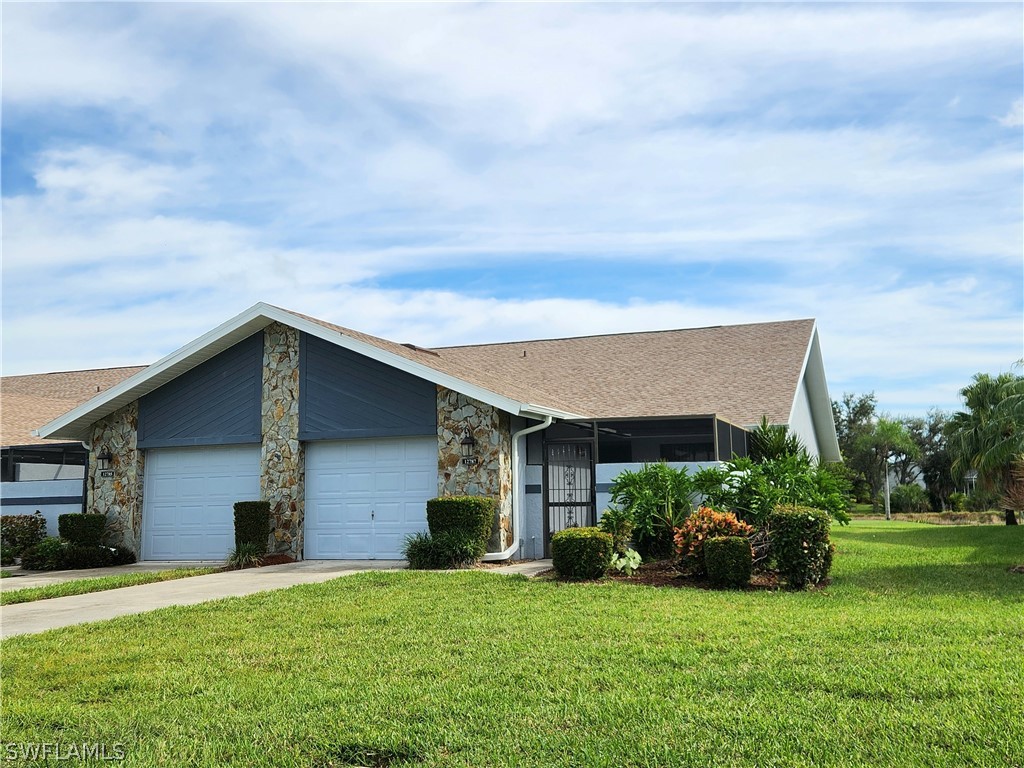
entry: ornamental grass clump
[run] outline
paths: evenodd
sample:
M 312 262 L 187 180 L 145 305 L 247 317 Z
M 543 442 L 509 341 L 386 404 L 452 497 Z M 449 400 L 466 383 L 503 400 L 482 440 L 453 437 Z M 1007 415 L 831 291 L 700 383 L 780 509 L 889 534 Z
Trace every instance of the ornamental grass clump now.
M 738 536 L 747 537 L 755 531 L 754 527 L 740 520 L 732 512 L 719 512 L 709 507 L 701 506 L 687 518 L 680 527 L 676 528 L 674 539 L 677 557 L 681 568 L 690 575 L 700 577 L 707 575 L 704 553 L 705 542 L 710 538 L 725 536 Z

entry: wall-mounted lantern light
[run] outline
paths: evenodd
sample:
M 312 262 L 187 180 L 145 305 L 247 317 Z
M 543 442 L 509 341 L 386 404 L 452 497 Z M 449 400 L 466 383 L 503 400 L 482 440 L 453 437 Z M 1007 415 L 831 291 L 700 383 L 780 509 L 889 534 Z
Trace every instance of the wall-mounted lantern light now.
M 108 448 L 104 447 L 99 452 L 96 457 L 98 468 L 105 477 L 107 472 L 112 476 L 111 465 L 113 457 Z
M 460 447 L 463 464 L 471 465 L 478 463 L 478 457 L 474 456 L 476 445 L 476 441 L 473 437 L 468 428 L 467 428 L 460 443 Z

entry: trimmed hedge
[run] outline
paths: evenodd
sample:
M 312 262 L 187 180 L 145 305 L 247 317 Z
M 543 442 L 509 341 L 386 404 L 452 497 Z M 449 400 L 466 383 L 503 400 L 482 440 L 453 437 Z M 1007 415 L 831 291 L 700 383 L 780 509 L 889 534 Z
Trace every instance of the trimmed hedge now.
M 827 511 L 802 506 L 779 506 L 769 517 L 769 536 L 775 565 L 791 589 L 802 589 L 809 585 L 819 584 L 827 579 L 830 571 L 834 549 L 829 540 L 831 517 Z
M 491 534 L 497 507 L 497 500 L 489 497 L 465 496 L 448 496 L 427 500 L 426 514 L 429 531 L 433 535 L 457 530 L 466 532 L 479 538 L 485 547 Z
M 681 526 L 675 529 L 674 539 L 680 564 L 685 571 L 691 575 L 701 577 L 707 574 L 704 555 L 704 546 L 706 541 L 714 537 L 729 536 L 748 536 L 754 532 L 753 526 L 737 519 L 736 515 L 730 512 L 720 512 L 709 507 L 701 506 L 688 517 Z
M 269 537 L 271 532 L 270 513 L 270 501 L 239 501 L 233 505 L 234 515 L 235 547 L 236 551 L 243 549 L 256 552 L 259 556 L 266 555 Z
M 23 569 L 30 570 L 58 570 L 64 568 L 64 550 L 68 544 L 57 537 L 50 537 L 26 549 L 21 556 L 21 564 Z
M 39 510 L 31 515 L 6 515 L 0 516 L 0 564 L 11 565 L 15 557 L 20 557 L 23 551 L 46 538 L 46 519 Z
M 572 527 L 556 532 L 551 539 L 551 551 L 554 568 L 559 575 L 575 579 L 596 579 L 604 575 L 610 565 L 613 551 L 613 539 L 612 535 L 591 527 Z
M 136 562 L 136 556 L 132 550 L 122 547 L 109 547 L 98 545 L 93 546 L 74 544 L 59 538 L 50 537 L 23 551 L 21 563 L 24 569 L 42 571 L 97 568 L 130 564 Z
M 74 545 L 88 547 L 97 547 L 101 544 L 106 524 L 106 515 L 96 514 L 71 513 L 58 516 L 58 530 L 60 538 Z
M 709 582 L 714 586 L 730 588 L 738 588 L 747 585 L 750 581 L 752 573 L 752 549 L 748 538 L 737 536 L 712 537 L 704 543 L 704 559 Z

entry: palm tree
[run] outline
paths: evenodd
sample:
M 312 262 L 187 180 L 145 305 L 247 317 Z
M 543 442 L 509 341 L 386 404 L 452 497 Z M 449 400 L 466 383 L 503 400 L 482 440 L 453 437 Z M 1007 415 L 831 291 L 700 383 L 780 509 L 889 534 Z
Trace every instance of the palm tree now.
M 1024 459 L 1024 376 L 1006 372 L 996 376 L 980 373 L 974 376 L 972 383 L 960 391 L 966 410 L 954 414 L 949 423 L 949 445 L 954 458 L 953 465 L 955 470 L 975 469 L 983 486 L 1010 494 L 1015 481 L 1013 471 L 1014 465 Z M 1017 519 L 1011 505 L 1006 505 L 1005 520 L 1007 525 L 1017 525 Z

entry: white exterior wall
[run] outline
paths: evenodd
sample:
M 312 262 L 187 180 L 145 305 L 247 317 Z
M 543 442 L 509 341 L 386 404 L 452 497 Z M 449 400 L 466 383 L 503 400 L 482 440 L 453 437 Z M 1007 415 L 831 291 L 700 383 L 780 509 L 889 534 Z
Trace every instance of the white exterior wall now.
M 48 536 L 58 536 L 58 515 L 70 513 L 82 513 L 83 479 L 42 480 L 15 482 L 5 482 L 0 485 L 0 496 L 4 501 L 1 512 L 5 515 L 31 515 L 38 509 L 46 519 L 46 532 Z M 57 504 L 51 503 L 39 503 L 33 500 L 39 499 L 72 498 L 78 499 L 72 503 Z M 22 504 L 10 502 L 21 499 L 26 501 Z
M 805 380 L 802 379 L 799 386 L 789 426 L 791 433 L 796 435 L 806 448 L 810 456 L 815 459 L 820 456 L 820 452 L 806 384 Z

